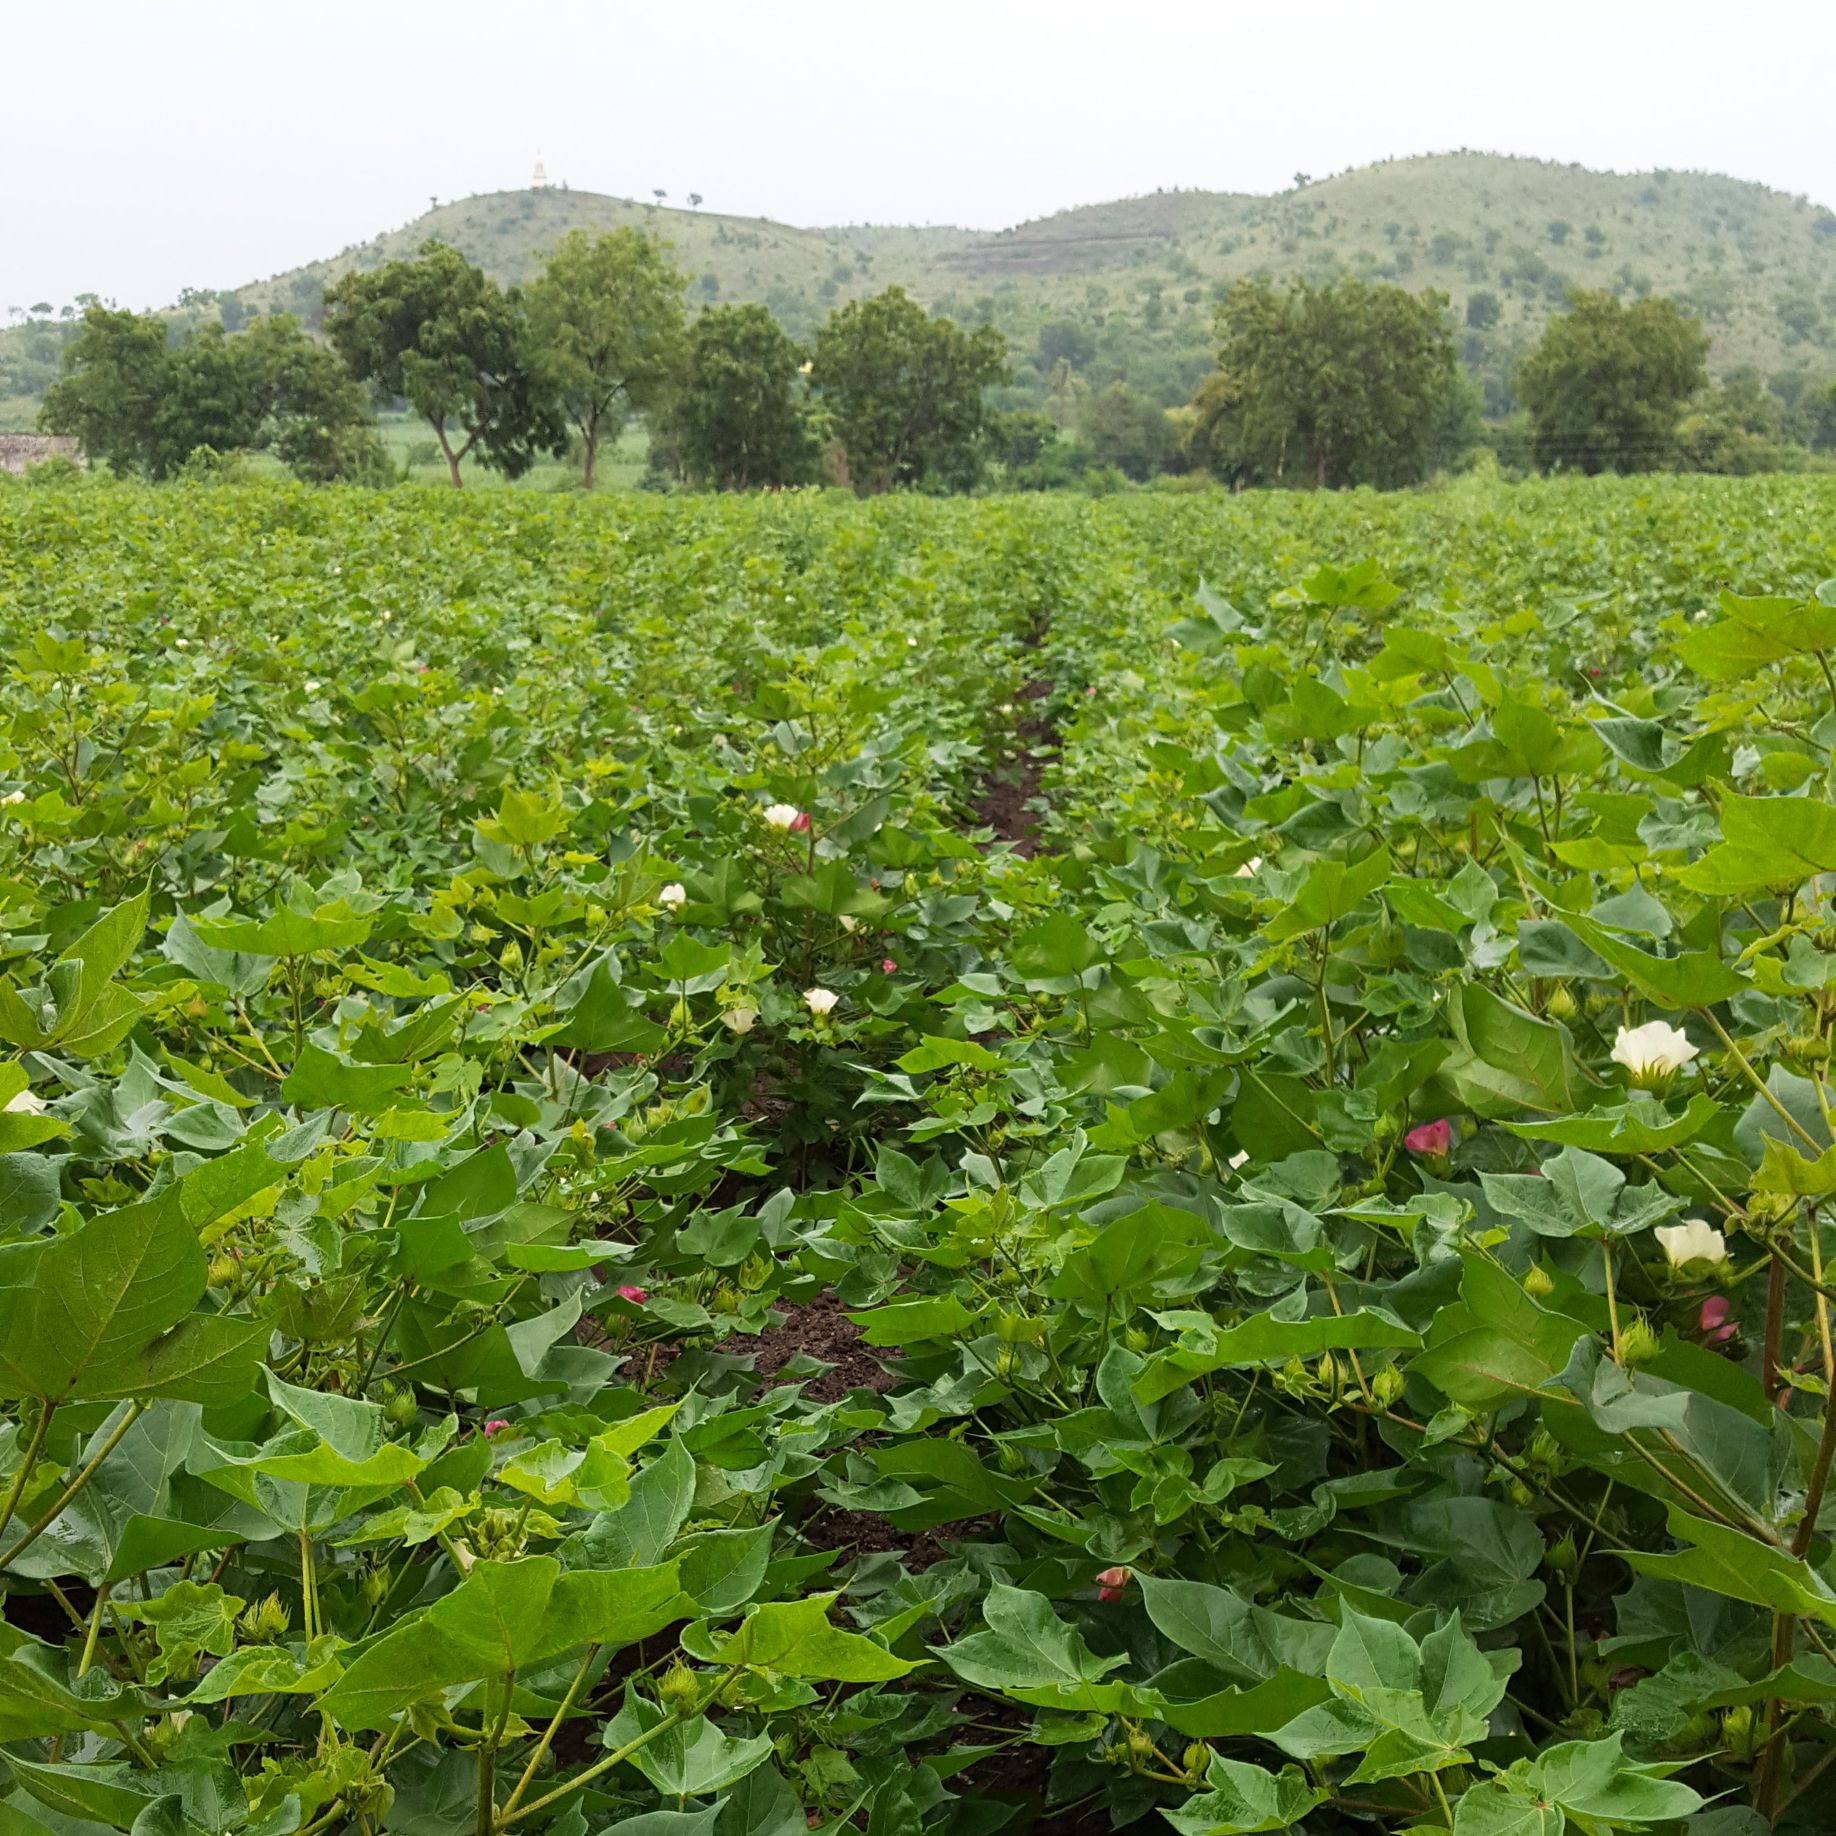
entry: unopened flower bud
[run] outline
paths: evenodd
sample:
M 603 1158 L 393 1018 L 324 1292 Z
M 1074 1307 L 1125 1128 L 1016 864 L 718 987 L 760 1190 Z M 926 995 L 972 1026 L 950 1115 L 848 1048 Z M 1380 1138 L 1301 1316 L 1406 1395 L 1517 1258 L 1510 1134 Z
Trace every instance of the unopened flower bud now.
M 1627 1367 L 1634 1368 L 1648 1363 L 1658 1355 L 1661 1349 L 1661 1343 L 1657 1333 L 1642 1314 L 1636 1314 L 1623 1324 L 1620 1331 L 1618 1348 L 1620 1362 Z
M 695 1713 L 700 1704 L 701 1686 L 696 1673 L 685 1664 L 673 1663 L 659 1685 L 659 1697 L 663 1704 L 680 1718 L 686 1718 Z
M 1576 1573 L 1579 1565 L 1577 1549 L 1572 1536 L 1566 1534 L 1546 1550 L 1545 1563 L 1552 1573 L 1565 1579 L 1570 1578 Z
M 1555 1283 L 1553 1277 L 1539 1264 L 1534 1264 L 1527 1272 L 1524 1278 L 1524 1286 L 1527 1294 L 1536 1299 L 1546 1298 L 1554 1291 Z
M 1370 1381 L 1370 1387 L 1373 1398 L 1379 1406 L 1386 1409 L 1393 1408 L 1402 1397 L 1405 1389 L 1405 1380 L 1400 1370 L 1394 1364 L 1386 1364 L 1375 1372 Z
M 1578 1012 L 1578 1005 L 1572 992 L 1564 986 L 1558 986 L 1550 994 L 1545 1004 L 1545 1014 L 1550 1018 L 1560 1021 L 1572 1020 Z
M 1189 1778 L 1196 1782 L 1203 1779 L 1212 1757 L 1210 1747 L 1204 1743 L 1195 1741 L 1186 1747 L 1182 1756 L 1183 1768 Z
M 260 1601 L 244 1610 L 240 1617 L 240 1630 L 251 1643 L 264 1644 L 277 1643 L 289 1629 L 290 1617 L 277 1592 L 271 1592 Z

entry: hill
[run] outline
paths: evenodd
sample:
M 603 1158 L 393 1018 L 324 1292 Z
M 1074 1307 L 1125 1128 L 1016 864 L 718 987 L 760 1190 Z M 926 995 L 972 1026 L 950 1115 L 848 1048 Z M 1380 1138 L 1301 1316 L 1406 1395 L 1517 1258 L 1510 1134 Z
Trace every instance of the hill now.
M 1782 386 L 1836 374 L 1836 214 L 1807 200 L 1735 179 L 1677 170 L 1625 175 L 1530 159 L 1464 152 L 1387 161 L 1268 196 L 1179 190 L 1081 207 L 996 233 L 949 228 L 799 227 L 555 188 L 486 194 L 441 205 L 412 222 L 300 268 L 190 304 L 238 324 L 250 311 L 292 311 L 314 321 L 324 287 L 341 273 L 409 254 L 429 236 L 450 243 L 504 281 L 527 279 L 566 231 L 634 224 L 665 236 L 690 277 L 692 301 L 764 300 L 794 333 L 807 334 L 833 306 L 898 282 L 931 308 L 1004 329 L 1015 347 L 1016 399 L 1040 399 L 1061 356 L 1090 387 L 1121 378 L 1168 403 L 1184 399 L 1211 363 L 1213 305 L 1233 281 L 1253 274 L 1363 277 L 1448 293 L 1467 364 L 1485 384 L 1489 408 L 1503 410 L 1515 361 L 1574 286 L 1673 295 L 1703 318 L 1717 374 L 1749 366 Z M 0 334 L 0 398 L 37 393 L 62 339 L 56 325 Z

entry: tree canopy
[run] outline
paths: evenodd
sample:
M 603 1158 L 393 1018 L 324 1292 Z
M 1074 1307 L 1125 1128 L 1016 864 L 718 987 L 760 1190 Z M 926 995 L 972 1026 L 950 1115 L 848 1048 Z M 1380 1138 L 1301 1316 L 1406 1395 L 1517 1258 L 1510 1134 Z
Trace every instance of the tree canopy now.
M 1447 299 L 1348 278 L 1321 285 L 1299 279 L 1280 289 L 1265 278 L 1238 283 L 1218 309 L 1219 373 L 1194 396 L 1192 444 L 1215 470 L 1252 484 L 1397 487 L 1417 482 L 1447 457 L 1463 408 L 1463 390 L 1447 321 Z
M 542 363 L 518 289 L 503 290 L 449 246 L 428 241 L 415 259 L 390 262 L 370 272 L 348 274 L 326 294 L 325 333 L 355 375 L 390 396 L 402 397 L 432 427 L 456 489 L 462 484 L 461 465 L 476 450 L 481 462 L 513 478 L 526 472 L 541 452 L 564 453 L 567 433 L 555 379 Z
M 830 415 L 851 483 L 864 494 L 923 483 L 961 486 L 972 482 L 980 467 L 982 438 L 987 417 L 983 391 L 1007 375 L 1006 340 L 990 325 L 966 332 L 948 319 L 931 317 L 898 286 L 848 304 L 817 331 L 810 382 Z
M 120 471 L 159 479 L 172 475 L 201 449 L 221 454 L 270 448 L 300 477 L 318 481 L 346 478 L 375 483 L 386 465 L 357 387 L 336 354 L 312 341 L 290 316 L 263 317 L 235 336 L 211 323 L 174 341 L 164 318 L 92 306 L 63 355 L 64 373 L 47 393 L 40 421 L 50 431 L 77 435 L 89 455 Z
M 1517 373 L 1517 393 L 1530 417 L 1535 458 L 1544 469 L 1629 472 L 1664 468 L 1679 458 L 1677 434 L 1686 407 L 1706 383 L 1709 341 L 1697 320 L 1668 299 L 1652 295 L 1627 306 L 1610 292 L 1576 292 L 1566 315 L 1552 320 Z
M 593 487 L 601 439 L 618 431 L 628 413 L 649 411 L 662 398 L 682 357 L 684 279 L 660 239 L 628 227 L 594 238 L 577 229 L 562 240 L 525 294 L 531 329 L 563 411 L 581 435 L 584 486 Z
M 660 423 L 657 449 L 670 453 L 680 474 L 698 484 L 728 490 L 800 484 L 815 477 L 817 452 L 800 383 L 805 354 L 763 305 L 749 304 L 707 308 L 695 320 L 688 336 L 686 363 Z

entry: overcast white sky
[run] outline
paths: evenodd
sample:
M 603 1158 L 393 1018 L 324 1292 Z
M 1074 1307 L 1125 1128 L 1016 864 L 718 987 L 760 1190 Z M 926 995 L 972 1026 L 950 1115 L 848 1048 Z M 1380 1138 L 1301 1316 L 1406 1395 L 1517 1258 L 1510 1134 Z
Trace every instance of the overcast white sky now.
M 223 0 L 88 0 L 79 12 L 37 0 L 0 0 L 0 49 L 8 73 L 0 179 L 0 309 L 92 290 L 134 307 L 168 303 L 182 286 L 235 286 L 405 223 L 439 198 L 525 185 L 538 146 L 554 179 L 620 195 L 702 192 L 707 208 L 803 223 L 950 222 L 990 228 L 1163 185 L 1261 192 L 1385 156 L 1468 146 L 1633 170 L 1664 166 L 1717 169 L 1836 205 L 1836 134 L 1830 125 L 1836 0 L 1516 0 L 958 0 L 317 0 L 310 6 Z

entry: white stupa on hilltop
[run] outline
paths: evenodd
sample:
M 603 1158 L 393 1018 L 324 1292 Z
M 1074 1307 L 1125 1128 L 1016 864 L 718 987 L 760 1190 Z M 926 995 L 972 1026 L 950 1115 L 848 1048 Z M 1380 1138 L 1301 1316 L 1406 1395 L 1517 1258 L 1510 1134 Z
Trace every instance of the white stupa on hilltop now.
M 549 183 L 546 172 L 545 164 L 539 149 L 534 164 L 531 182 L 531 189 L 539 190 L 548 188 Z

